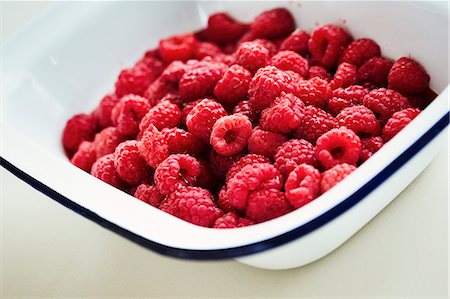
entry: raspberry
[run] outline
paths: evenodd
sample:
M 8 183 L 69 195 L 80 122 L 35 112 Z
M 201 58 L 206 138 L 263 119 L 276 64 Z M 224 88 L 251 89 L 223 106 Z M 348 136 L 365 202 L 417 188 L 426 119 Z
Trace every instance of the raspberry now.
M 291 76 L 285 72 L 273 66 L 268 66 L 258 70 L 252 79 L 249 86 L 249 104 L 253 110 L 261 111 L 270 105 L 273 100 L 283 91 L 290 92 L 294 90 L 294 82 Z
M 265 188 L 263 189 L 257 190 L 250 193 L 248 197 L 248 203 L 245 215 L 249 218 L 253 220 L 257 223 L 260 223 L 272 219 L 276 218 L 285 214 L 293 210 L 292 209 L 285 197 L 284 193 L 277 189 L 271 188 Z
M 160 103 L 163 102 L 167 101 L 175 105 L 179 108 L 182 107 L 184 102 L 179 95 L 180 94 L 174 93 L 167 93 L 160 101 Z M 181 115 L 181 111 L 180 109 L 180 113 Z
M 271 57 L 277 53 L 278 52 L 278 48 L 276 44 L 269 40 L 261 38 L 257 38 L 259 39 L 255 39 L 251 41 L 259 44 L 268 50 L 269 50 L 269 56 Z
M 427 89 L 430 79 L 430 77 L 421 65 L 414 60 L 406 57 L 402 57 L 395 62 L 392 67 L 389 73 L 388 78 L 388 83 L 389 88 L 397 91 L 404 95 L 409 95 L 421 93 Z
M 309 50 L 315 63 L 328 69 L 331 69 L 336 66 L 343 50 L 351 42 L 352 38 L 345 30 L 337 26 L 331 24 L 327 24 L 314 30 L 308 43 Z
M 238 212 L 237 210 L 233 208 L 227 195 L 227 189 L 225 184 L 221 189 L 218 194 L 218 199 L 217 204 L 220 209 L 227 213 L 230 212 Z
M 87 141 L 83 141 L 79 146 L 77 151 L 74 155 L 71 160 L 71 163 L 77 167 L 87 172 L 90 172 L 93 164 L 96 160 L 96 153 L 95 148 L 92 142 Z
M 167 94 L 172 93 L 176 93 L 177 91 L 177 84 L 173 82 L 167 81 L 169 80 L 164 80 L 162 76 L 158 78 L 148 87 L 149 88 L 145 91 L 144 96 L 148 101 L 151 106 L 153 106 L 160 102 L 162 98 L 164 98 Z
M 333 97 L 329 100 L 327 105 L 327 109 L 331 114 L 336 115 L 343 109 L 351 106 L 363 104 L 363 98 L 367 95 L 369 91 L 365 88 L 361 86 L 357 85 L 353 85 L 344 89 L 345 88 L 338 88 L 333 91 Z
M 257 163 L 245 166 L 227 182 L 227 195 L 230 204 L 234 209 L 241 210 L 245 210 L 250 192 L 262 188 L 266 189 L 271 188 L 280 190 L 282 187 L 282 179 L 280 173 L 273 165 L 266 163 Z
M 147 184 L 140 184 L 134 193 L 134 197 L 142 201 L 155 207 L 158 207 L 161 202 L 164 198 L 164 197 L 158 190 L 155 186 Z
M 315 151 L 318 159 L 323 167 L 327 169 L 331 168 L 338 164 L 346 163 L 354 165 L 358 160 L 361 149 L 361 142 L 359 137 L 351 130 L 344 127 L 337 129 L 333 129 L 318 138 Z
M 187 116 L 197 104 L 201 102 L 204 99 L 198 99 L 198 100 L 191 102 L 185 103 L 182 109 L 182 124 L 186 125 Z
M 316 77 L 327 81 L 327 82 L 331 81 L 332 77 L 330 73 L 324 68 L 320 66 L 311 66 L 309 69 L 307 78 L 310 79 Z
M 341 181 L 356 169 L 355 165 L 351 165 L 344 163 L 343 164 L 339 164 L 330 169 L 326 171 L 322 174 L 321 187 L 321 192 L 324 193 L 326 192 L 333 187 L 338 183 Z
M 393 63 L 391 60 L 381 57 L 374 57 L 369 60 L 359 67 L 357 74 L 358 80 L 360 84 L 378 87 L 387 87 L 388 83 L 388 75 L 392 67 Z
M 280 47 L 280 51 L 289 50 L 289 51 L 293 51 L 303 56 L 305 56 L 309 54 L 308 46 L 308 42 L 310 38 L 310 35 L 305 31 L 298 29 L 297 29 L 283 41 Z
M 320 189 L 321 177 L 320 173 L 317 169 L 310 165 L 305 164 L 301 164 L 291 171 L 285 183 L 285 194 L 286 198 L 289 202 L 294 208 L 299 208 L 310 202 L 316 198 L 320 195 Z
M 223 65 L 229 66 L 233 65 L 235 62 L 235 57 L 232 55 L 224 54 L 221 54 L 214 56 L 213 59 L 215 62 L 225 64 Z
M 249 219 L 244 217 L 240 217 L 236 214 L 232 212 L 230 212 L 226 214 L 217 219 L 214 224 L 213 228 L 223 229 L 232 228 L 244 227 L 247 226 L 252 225 L 255 223 L 253 221 Z
M 239 23 L 227 14 L 225 13 L 218 13 L 211 15 L 208 19 L 208 25 L 206 31 L 206 35 L 208 39 L 213 42 L 218 44 L 222 44 L 233 43 L 239 40 L 239 39 L 248 29 L 248 25 L 243 24 Z
M 363 104 L 374 112 L 378 117 L 381 124 L 384 125 L 391 116 L 396 112 L 404 109 L 409 108 L 409 104 L 408 100 L 399 93 L 391 89 L 379 88 L 371 91 L 365 96 L 363 100 Z
M 261 114 L 260 124 L 262 128 L 269 131 L 283 133 L 289 133 L 293 130 L 297 129 L 300 125 L 303 115 L 303 110 L 305 107 L 304 103 L 297 97 L 290 93 L 286 93 L 282 92 L 279 97 L 276 98 L 269 108 L 265 109 Z
M 119 133 L 125 136 L 135 137 L 139 131 L 139 124 L 150 108 L 147 99 L 136 95 L 127 95 L 120 99 L 119 103 L 115 106 L 112 112 L 112 121 L 116 126 Z
M 143 178 L 147 176 L 150 171 L 147 164 L 143 158 L 142 158 L 138 149 L 138 141 L 134 140 L 129 140 L 123 142 L 116 147 L 115 152 L 115 156 L 114 165 L 118 174 L 122 180 L 126 182 L 130 185 L 137 185 Z
M 71 118 L 67 121 L 64 129 L 62 135 L 62 143 L 69 156 L 76 152 L 80 144 L 84 141 L 88 141 L 92 140 L 96 132 L 96 124 L 95 120 L 92 116 L 85 114 L 77 114 Z
M 332 80 L 329 85 L 330 85 L 331 89 L 335 89 L 341 87 L 348 87 L 357 83 L 358 82 L 357 75 L 357 67 L 349 63 L 343 62 L 345 63 L 340 64 L 337 69 Z
M 102 157 L 101 157 L 92 165 L 91 174 L 95 177 L 117 188 L 121 189 L 125 187 L 125 183 L 121 180 L 114 166 L 114 154 L 108 154 Z
M 373 137 L 365 138 L 361 139 L 361 151 L 359 159 L 359 163 L 363 163 L 364 162 L 368 159 L 384 145 L 383 139 L 379 136 L 377 136 Z
M 186 123 L 188 130 L 195 136 L 201 140 L 205 142 L 209 142 L 210 137 L 213 126 L 218 119 L 222 117 L 227 115 L 226 110 L 218 103 L 212 100 L 208 99 L 204 99 L 199 103 L 191 110 L 187 116 Z
M 386 124 L 383 128 L 382 133 L 383 140 L 386 142 L 390 140 L 416 117 L 420 113 L 420 109 L 414 108 L 408 108 L 394 113 L 392 117 L 388 120 Z
M 165 68 L 160 77 L 162 81 L 168 82 L 179 83 L 180 79 L 189 68 L 189 66 L 181 61 L 177 60 L 172 62 Z
M 165 136 L 155 128 L 154 125 L 150 125 L 144 133 L 138 144 L 138 148 L 142 156 L 149 165 L 154 169 L 164 160 L 169 156 L 169 152 L 167 140 L 163 137 Z
M 214 94 L 218 99 L 221 102 L 225 104 L 234 104 L 246 98 L 248 91 L 250 82 L 252 77 L 251 73 L 244 68 L 239 65 L 232 65 L 224 74 L 222 78 L 219 80 L 214 89 Z
M 173 36 L 166 39 L 162 39 L 159 43 L 159 51 L 162 58 L 166 64 L 176 60 L 186 61 L 194 56 L 195 52 L 196 44 L 196 40 L 194 34 L 187 34 L 183 35 Z
M 111 113 L 116 104 L 120 101 L 119 100 L 115 94 L 109 94 L 105 96 L 104 96 L 100 102 L 98 107 L 95 109 L 94 114 L 98 124 L 103 128 L 105 128 L 113 125 L 112 122 L 111 117 Z
M 217 83 L 222 77 L 226 69 L 226 66 L 222 64 L 210 63 L 209 65 L 193 68 L 186 71 L 180 80 L 179 87 L 179 93 L 182 99 L 186 100 L 190 100 L 200 98 L 206 96 L 212 95 L 214 88 Z
M 199 42 L 197 45 L 195 53 L 195 58 L 197 59 L 201 59 L 208 56 L 213 57 L 214 57 L 223 53 L 222 52 L 220 48 L 215 44 L 210 42 Z
M 271 10 L 265 11 L 258 15 L 251 24 L 250 29 L 254 36 L 258 38 L 262 38 L 273 39 L 286 36 L 295 30 L 295 21 L 290 12 L 283 8 L 276 8 Z
M 93 144 L 95 148 L 97 159 L 103 156 L 114 152 L 115 148 L 122 142 L 125 140 L 125 136 L 121 135 L 115 127 L 108 127 L 96 134 Z
M 308 73 L 308 61 L 304 58 L 295 52 L 291 51 L 281 51 L 272 57 L 271 64 L 278 68 L 282 70 L 290 70 L 295 72 L 299 74 L 304 78 Z
M 437 96 L 437 95 L 434 91 L 429 88 L 426 88 L 428 89 L 424 92 L 420 94 L 408 97 L 408 100 L 411 106 L 415 108 L 418 108 L 422 110 L 426 108 Z
M 324 107 L 327 103 L 329 98 L 331 97 L 332 93 L 331 89 L 326 81 L 317 77 L 308 80 L 304 80 L 299 82 L 297 88 L 293 93 L 298 97 L 307 105 L 313 105 L 320 108 Z
M 250 72 L 255 73 L 258 69 L 263 67 L 269 64 L 270 58 L 269 50 L 257 42 L 251 41 L 249 42 L 245 42 L 241 44 L 238 48 L 236 52 L 236 63 L 242 66 Z
M 225 116 L 217 120 L 213 126 L 210 138 L 210 143 L 215 151 L 220 154 L 226 156 L 234 155 L 242 151 L 246 147 L 248 139 L 252 133 L 252 125 L 249 119 L 245 116 L 240 114 Z
M 359 105 L 345 108 L 337 115 L 336 120 L 339 126 L 344 126 L 349 129 L 356 133 L 360 138 L 371 136 L 375 136 L 380 134 L 380 125 L 376 117 L 371 110 L 364 106 Z
M 226 175 L 226 181 L 228 181 L 232 178 L 242 169 L 246 166 L 248 165 L 252 165 L 258 163 L 270 163 L 270 159 L 264 156 L 255 154 L 248 154 L 241 158 L 232 165 L 229 169 Z
M 131 68 L 127 69 L 121 71 L 115 84 L 115 93 L 119 98 L 129 94 L 133 94 L 142 96 L 150 84 L 152 82 L 156 79 L 155 75 L 151 71 L 144 63 L 139 63 Z
M 209 157 L 211 168 L 214 174 L 221 178 L 224 178 L 230 167 L 244 155 L 241 153 L 235 154 L 237 155 L 225 156 L 219 155 L 219 154 L 212 150 L 209 155 Z
M 287 136 L 277 133 L 262 130 L 258 128 L 255 128 L 252 133 L 248 140 L 248 149 L 249 153 L 267 156 L 265 157 L 273 158 L 278 147 L 280 146 L 288 140 Z
M 275 166 L 280 172 L 286 178 L 292 170 L 299 165 L 305 163 L 311 165 L 316 166 L 317 162 L 313 145 L 306 140 L 298 139 L 291 139 L 283 144 L 278 148 L 274 157 L 275 162 Z
M 154 78 L 156 78 L 161 74 L 165 67 L 164 63 L 161 59 L 158 48 L 153 50 L 150 50 L 144 53 L 144 55 L 138 62 L 138 64 L 143 64 L 147 66 L 147 67 L 153 75 Z
M 198 177 L 197 178 L 197 186 L 210 190 L 216 190 L 218 181 L 214 174 L 212 172 L 210 165 L 204 160 L 198 160 L 200 168 L 200 173 Z
M 141 132 L 145 131 L 147 127 L 152 123 L 158 130 L 162 130 L 164 128 L 171 128 L 179 126 L 181 122 L 181 111 L 177 105 L 173 104 L 168 101 L 163 101 L 158 104 L 150 109 L 145 115 L 142 119 L 139 125 L 139 128 Z
M 370 39 L 364 38 L 363 39 L 359 39 L 352 42 L 345 48 L 339 60 L 339 64 L 345 63 L 349 63 L 358 67 L 362 65 L 371 58 L 381 56 L 381 50 L 378 44 L 374 41 Z
M 314 144 L 319 137 L 333 128 L 337 127 L 336 121 L 334 117 L 323 110 L 314 106 L 306 106 L 303 111 L 303 117 L 299 127 L 295 133 L 296 138 L 300 139 L 304 139 Z
M 233 110 L 233 114 L 242 114 L 248 117 L 252 123 L 256 123 L 259 118 L 259 113 L 251 108 L 249 102 L 250 101 L 241 101 L 235 106 Z
M 155 185 L 162 194 L 166 195 L 173 192 L 179 188 L 195 184 L 197 178 L 200 174 L 200 165 L 197 159 L 189 155 L 183 154 L 172 154 L 157 166 L 154 176 Z
M 163 134 L 163 138 L 167 141 L 169 153 L 184 153 L 192 155 L 195 155 L 201 152 L 203 147 L 202 143 L 191 133 L 179 128 L 165 128 L 160 132 Z

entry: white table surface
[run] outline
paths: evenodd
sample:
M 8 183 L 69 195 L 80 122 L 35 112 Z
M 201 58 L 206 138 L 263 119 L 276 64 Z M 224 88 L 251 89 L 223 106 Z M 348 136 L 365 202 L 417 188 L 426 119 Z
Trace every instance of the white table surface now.
M 297 297 L 437 297 L 448 298 L 448 248 L 449 150 L 447 144 L 424 172 L 382 212 L 341 247 L 321 260 L 300 268 L 283 271 L 267 271 L 243 265 L 233 260 L 214 262 L 201 262 L 181 260 L 165 257 L 138 246 L 67 209 L 29 186 L 1 167 L 1 239 L 2 297 L 36 296 L 109 297 L 113 296 L 177 297 Z M 52 3 L 46 2 L 3 2 L 2 7 L 2 39 L 6 38 L 32 17 Z

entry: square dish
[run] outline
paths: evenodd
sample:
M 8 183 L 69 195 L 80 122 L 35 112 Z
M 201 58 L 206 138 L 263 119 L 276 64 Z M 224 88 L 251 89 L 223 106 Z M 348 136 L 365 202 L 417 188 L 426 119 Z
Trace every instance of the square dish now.
M 17 175 L 61 203 L 90 219 L 138 243 L 163 254 L 180 257 L 202 259 L 214 259 L 238 257 L 240 261 L 259 267 L 276 269 L 296 267 L 322 257 L 344 242 L 383 208 L 405 187 L 409 184 L 432 159 L 445 135 L 442 131 L 448 124 L 448 79 L 443 58 L 447 59 L 446 40 L 447 35 L 446 16 L 436 13 L 432 7 L 425 9 L 405 3 L 342 3 L 252 2 L 153 2 L 128 5 L 121 3 L 87 3 L 82 5 L 68 4 L 59 5 L 9 41 L 4 48 L 5 60 L 2 108 L 2 164 Z M 160 38 L 183 31 L 195 30 L 205 23 L 207 15 L 219 10 L 227 11 L 239 19 L 248 20 L 261 11 L 275 6 L 285 6 L 293 13 L 301 27 L 310 30 L 318 23 L 335 23 L 344 18 L 355 37 L 369 36 L 379 41 L 387 57 L 398 57 L 407 54 L 400 49 L 414 49 L 413 56 L 423 63 L 432 76 L 432 86 L 440 95 L 427 109 L 393 140 L 345 181 L 304 208 L 269 222 L 237 230 L 211 230 L 189 224 L 142 203 L 122 192 L 104 184 L 72 166 L 67 160 L 59 143 L 61 130 L 66 119 L 75 112 L 89 111 L 100 96 L 107 92 L 113 79 L 107 77 L 128 65 Z M 398 39 L 410 31 L 420 35 L 417 39 L 406 41 Z M 375 23 L 377 13 L 384 16 L 383 23 L 376 26 L 363 26 Z M 417 17 L 426 20 L 427 28 L 412 23 Z M 29 44 L 34 44 L 33 56 L 28 54 Z M 432 37 L 426 35 L 429 29 L 436 34 Z M 428 55 L 431 48 L 434 56 Z M 65 24 L 55 28 L 54 24 Z

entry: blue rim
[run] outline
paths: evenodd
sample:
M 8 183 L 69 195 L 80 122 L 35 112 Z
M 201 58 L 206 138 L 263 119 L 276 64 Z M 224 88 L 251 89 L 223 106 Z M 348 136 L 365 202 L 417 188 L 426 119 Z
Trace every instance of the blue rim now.
M 248 255 L 264 251 L 287 243 L 297 239 L 321 227 L 339 216 L 351 208 L 379 186 L 397 171 L 415 155 L 420 151 L 442 131 L 448 126 L 450 118 L 450 113 L 447 113 L 431 128 L 404 152 L 372 179 L 349 197 L 333 208 L 309 222 L 281 235 L 262 241 L 242 246 L 222 249 L 206 250 L 199 250 L 185 249 L 167 246 L 154 242 L 127 230 L 109 221 L 81 206 L 32 177 L 16 167 L 0 156 L 0 165 L 22 180 L 59 203 L 84 217 L 93 221 L 105 228 L 110 230 L 142 246 L 164 255 L 180 258 L 201 260 L 224 259 Z

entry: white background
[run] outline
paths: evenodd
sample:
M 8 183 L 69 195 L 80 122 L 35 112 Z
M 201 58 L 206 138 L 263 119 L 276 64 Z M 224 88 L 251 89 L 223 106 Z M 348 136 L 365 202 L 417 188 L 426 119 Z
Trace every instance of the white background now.
M 296 269 L 284 271 L 269 271 L 248 267 L 232 260 L 217 262 L 197 262 L 167 258 L 140 247 L 108 231 L 76 214 L 36 191 L 1 167 L 1 239 L 2 297 L 35 296 L 82 296 L 97 297 L 101 296 L 194 297 L 348 297 L 448 297 L 448 246 L 449 152 L 447 144 L 428 168 L 378 216 L 336 251 L 315 263 Z M 47 2 L 21 3 L 3 2 L 1 40 L 7 37 L 51 3 Z

